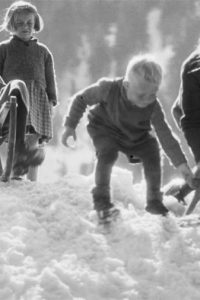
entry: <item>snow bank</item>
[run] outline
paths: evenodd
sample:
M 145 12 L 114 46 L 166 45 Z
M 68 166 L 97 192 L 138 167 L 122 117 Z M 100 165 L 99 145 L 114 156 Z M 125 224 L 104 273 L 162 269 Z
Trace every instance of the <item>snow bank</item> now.
M 200 227 L 180 229 L 174 216 L 167 218 L 150 215 L 144 212 L 145 198 L 145 187 L 144 182 L 133 186 L 131 175 L 128 171 L 116 168 L 113 173 L 112 180 L 112 187 L 113 199 L 121 209 L 121 217 L 109 233 L 103 234 L 96 224 L 96 216 L 92 208 L 92 201 L 90 193 L 93 183 L 93 176 L 86 177 L 79 175 L 66 176 L 54 183 L 33 183 L 28 181 L 4 183 L 0 183 L 1 196 L 0 201 L 1 214 L 0 227 L 0 300 L 96 300 L 166 300 L 170 299 L 183 300 L 200 300 Z

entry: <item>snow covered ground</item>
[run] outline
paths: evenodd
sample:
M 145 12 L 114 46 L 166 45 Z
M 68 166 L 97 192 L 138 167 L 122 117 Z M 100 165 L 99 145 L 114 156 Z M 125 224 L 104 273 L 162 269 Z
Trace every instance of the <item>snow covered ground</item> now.
M 0 182 L 0 300 L 129 300 L 200 300 L 200 227 L 192 228 L 181 228 L 177 225 L 175 217 L 171 216 L 167 218 L 155 216 L 145 213 L 144 209 L 145 201 L 145 187 L 144 182 L 133 186 L 130 172 L 115 167 L 112 179 L 113 198 L 121 210 L 121 217 L 109 233 L 103 234 L 96 224 L 96 217 L 92 207 L 92 202 L 90 191 L 93 184 L 93 174 L 87 177 L 76 174 L 68 175 L 50 182 L 42 181 L 35 183 L 27 181 L 12 181 L 8 183 Z M 182 208 L 167 197 L 166 203 L 179 212 Z

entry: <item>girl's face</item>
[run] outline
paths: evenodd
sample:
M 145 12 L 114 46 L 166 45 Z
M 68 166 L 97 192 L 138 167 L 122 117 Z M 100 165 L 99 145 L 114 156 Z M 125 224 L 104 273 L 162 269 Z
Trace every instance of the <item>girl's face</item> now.
M 127 98 L 132 104 L 137 106 L 141 108 L 143 108 L 154 102 L 156 100 L 157 94 L 159 87 L 158 85 L 150 82 L 146 80 L 140 76 L 135 74 L 136 75 L 132 75 L 129 79 L 129 81 L 124 81 L 124 87 L 126 91 Z
M 34 29 L 35 23 L 35 15 L 32 13 L 26 13 L 22 12 L 17 14 L 14 17 L 14 21 L 15 27 L 13 31 L 13 33 L 21 39 L 25 41 L 28 41 L 33 35 L 35 31 Z

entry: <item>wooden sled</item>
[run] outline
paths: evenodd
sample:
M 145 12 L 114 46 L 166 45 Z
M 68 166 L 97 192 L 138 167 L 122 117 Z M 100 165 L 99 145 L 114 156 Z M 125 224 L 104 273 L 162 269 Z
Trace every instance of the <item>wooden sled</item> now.
M 11 173 L 12 169 L 14 155 L 15 149 L 16 136 L 17 108 L 17 100 L 16 96 L 11 96 L 3 105 L 0 110 L 0 146 L 6 140 L 8 144 L 7 155 L 4 169 L 0 157 L 0 180 L 4 182 L 7 182 L 10 178 Z M 8 117 L 9 117 L 9 121 L 8 136 L 5 137 L 2 133 L 3 133 L 3 126 L 5 122 Z

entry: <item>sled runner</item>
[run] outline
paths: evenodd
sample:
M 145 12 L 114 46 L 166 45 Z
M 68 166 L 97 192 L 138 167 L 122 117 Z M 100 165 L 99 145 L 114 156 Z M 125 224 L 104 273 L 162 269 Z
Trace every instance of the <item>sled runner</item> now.
M 12 168 L 13 161 L 15 148 L 16 136 L 16 130 L 17 110 L 17 101 L 16 96 L 11 96 L 2 106 L 0 110 L 0 145 L 5 141 L 9 142 L 8 143 L 6 161 L 4 169 L 0 157 L 0 179 L 5 182 L 9 180 Z M 8 117 L 9 117 L 9 121 L 8 136 L 5 136 L 3 127 Z

